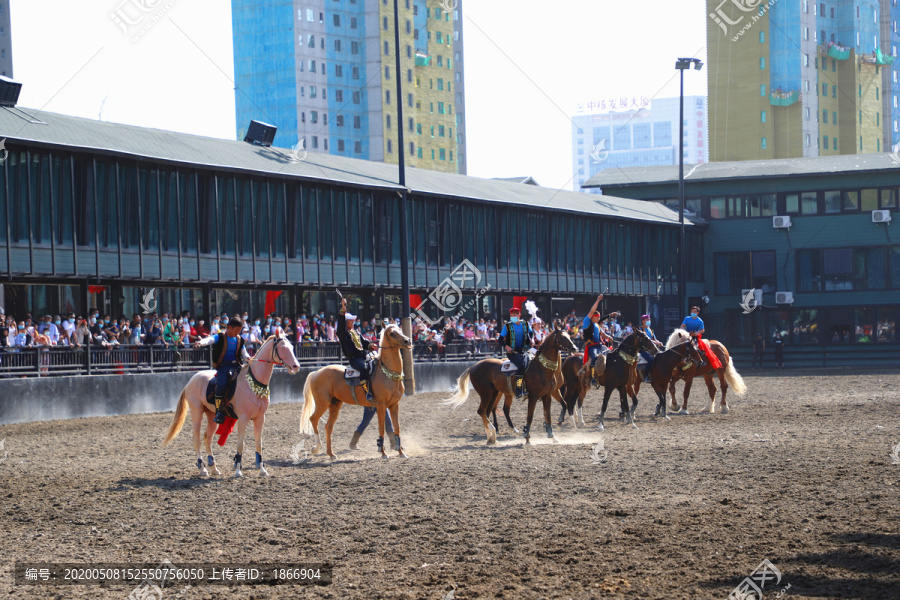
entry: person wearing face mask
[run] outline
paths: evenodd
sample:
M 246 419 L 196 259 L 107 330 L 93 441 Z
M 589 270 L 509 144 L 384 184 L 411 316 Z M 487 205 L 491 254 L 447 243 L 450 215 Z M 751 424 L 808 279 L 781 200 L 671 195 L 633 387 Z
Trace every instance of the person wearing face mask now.
M 251 348 L 257 348 L 261 345 L 262 341 L 262 331 L 260 326 L 261 320 L 256 318 L 250 328 L 250 332 L 248 342 Z
M 530 358 L 527 352 L 533 345 L 533 333 L 527 321 L 520 320 L 520 308 L 514 307 L 509 310 L 510 320 L 502 327 L 499 338 L 508 358 L 519 369 L 514 377 L 514 392 L 516 397 L 521 397 L 525 395 L 524 373 L 528 366 Z
M 18 348 L 29 346 L 32 345 L 26 332 L 25 322 L 19 322 L 17 328 L 17 334 L 14 339 L 14 346 Z
M 689 333 L 691 337 L 696 339 L 697 346 L 706 356 L 712 368 L 717 369 L 721 368 L 721 363 L 709 347 L 705 340 L 701 339 L 706 327 L 699 316 L 700 310 L 698 306 L 693 306 L 690 310 L 690 315 L 682 321 L 681 328 Z
M 178 344 L 180 340 L 180 333 L 178 325 L 175 319 L 169 319 L 167 315 L 163 314 L 163 343 L 167 346 L 173 346 Z
M 663 350 L 664 346 L 656 337 L 651 327 L 651 320 L 650 316 L 645 314 L 641 316 L 641 322 L 640 329 L 654 344 L 659 350 Z M 644 382 L 650 382 L 650 370 L 655 357 L 651 356 L 647 351 L 640 350 L 641 355 L 647 363 L 645 369 L 645 375 Z

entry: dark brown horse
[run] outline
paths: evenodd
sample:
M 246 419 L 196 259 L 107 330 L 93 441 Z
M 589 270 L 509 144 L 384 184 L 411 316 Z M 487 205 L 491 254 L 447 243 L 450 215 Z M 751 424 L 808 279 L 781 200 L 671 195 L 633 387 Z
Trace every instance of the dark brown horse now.
M 666 393 L 675 371 L 680 371 L 684 365 L 691 365 L 698 366 L 705 365 L 701 353 L 689 339 L 660 353 L 653 360 L 650 370 L 650 384 L 653 390 L 658 395 L 659 404 L 654 415 L 669 419 L 666 413 Z M 633 392 L 636 397 L 642 382 L 639 372 L 633 384 Z
M 603 422 L 609 399 L 614 390 L 618 390 L 620 396 L 622 415 L 635 429 L 634 415 L 638 402 L 636 393 L 631 393 L 632 401 L 632 407 L 629 412 L 626 390 L 629 386 L 633 387 L 637 381 L 636 364 L 638 359 L 637 354 L 640 349 L 647 352 L 654 357 L 659 351 L 650 339 L 642 330 L 638 329 L 623 340 L 615 351 L 607 355 L 604 376 L 604 396 L 600 416 L 600 430 L 604 429 Z
M 583 363 L 583 353 L 579 353 L 569 357 L 563 362 L 562 373 L 564 380 L 564 385 L 561 390 L 564 402 L 558 423 L 563 424 L 567 411 L 575 426 L 577 420 L 584 427 L 583 405 L 586 395 L 590 388 L 590 373 L 586 370 L 582 371 Z M 605 385 L 605 373 L 606 355 L 601 354 L 597 358 L 594 368 L 597 389 Z
M 731 387 L 741 398 L 746 394 L 747 388 L 742 378 L 734 366 L 726 347 L 718 341 L 712 340 L 707 340 L 711 350 L 719 360 L 723 367 L 714 370 L 707 359 L 705 366 L 699 367 L 690 366 L 675 373 L 669 385 L 669 391 L 671 395 L 671 407 L 673 411 L 678 411 L 678 406 L 675 395 L 675 384 L 678 380 L 683 378 L 685 382 L 682 407 L 678 414 L 688 414 L 687 404 L 692 382 L 695 377 L 702 376 L 706 383 L 710 398 L 709 405 L 702 412 L 715 413 L 715 398 L 717 389 L 713 380 L 713 372 L 718 376 L 722 392 L 721 407 L 724 414 L 730 412 L 726 399 L 727 390 Z M 667 348 L 677 345 L 690 338 L 689 334 L 681 329 L 676 329 L 670 336 L 666 343 Z
M 525 372 L 525 381 L 528 398 L 528 410 L 527 423 L 524 429 L 526 444 L 530 444 L 530 428 L 537 399 L 543 400 L 545 416 L 545 428 L 550 438 L 554 438 L 550 421 L 550 409 L 551 395 L 557 395 L 562 382 L 560 374 L 561 351 L 573 352 L 578 351 L 569 336 L 555 324 L 553 332 L 544 339 L 535 358 L 530 363 Z M 454 408 L 462 405 L 468 397 L 470 386 L 474 387 L 481 400 L 477 414 L 482 417 L 488 444 L 496 444 L 496 429 L 488 418 L 496 409 L 501 393 L 509 399 L 513 396 L 508 377 L 500 372 L 501 360 L 493 358 L 480 361 L 462 373 L 458 379 L 456 391 L 444 403 Z

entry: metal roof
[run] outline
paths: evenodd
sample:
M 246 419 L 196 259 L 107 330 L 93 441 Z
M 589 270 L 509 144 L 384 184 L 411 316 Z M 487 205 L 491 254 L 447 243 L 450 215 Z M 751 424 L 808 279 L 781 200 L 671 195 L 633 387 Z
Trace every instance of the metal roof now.
M 900 167 L 890 153 L 881 153 L 840 155 L 820 157 L 703 163 L 698 165 L 684 165 L 685 180 L 696 181 L 713 181 L 717 180 L 814 176 L 874 172 L 896 170 L 900 175 Z M 678 181 L 678 165 L 648 167 L 612 168 L 598 172 L 583 184 L 583 188 L 609 188 L 671 183 Z
M 397 165 L 308 151 L 303 161 L 292 160 L 291 150 L 257 146 L 248 143 L 95 120 L 23 108 L 2 108 L 0 112 L 0 136 L 14 146 L 16 140 L 54 147 L 178 163 L 198 167 L 204 167 L 375 188 L 399 189 Z M 668 224 L 678 224 L 678 213 L 663 205 L 636 200 L 576 192 L 413 168 L 407 168 L 407 186 L 414 193 L 594 214 L 616 218 Z M 23 112 L 36 118 L 40 123 L 24 118 Z

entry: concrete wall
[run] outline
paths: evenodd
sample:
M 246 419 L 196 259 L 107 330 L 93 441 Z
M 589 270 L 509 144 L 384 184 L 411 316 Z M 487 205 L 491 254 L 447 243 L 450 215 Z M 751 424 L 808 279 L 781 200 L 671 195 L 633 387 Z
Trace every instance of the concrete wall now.
M 173 411 L 182 390 L 194 372 L 179 373 L 6 379 L 0 381 L 0 425 L 17 423 L 115 415 Z M 415 365 L 416 393 L 448 391 L 462 372 L 474 363 L 468 362 L 423 363 Z M 307 375 L 316 369 L 306 368 L 293 377 L 281 369 L 275 372 L 271 384 L 271 402 L 276 403 L 302 402 L 302 389 Z

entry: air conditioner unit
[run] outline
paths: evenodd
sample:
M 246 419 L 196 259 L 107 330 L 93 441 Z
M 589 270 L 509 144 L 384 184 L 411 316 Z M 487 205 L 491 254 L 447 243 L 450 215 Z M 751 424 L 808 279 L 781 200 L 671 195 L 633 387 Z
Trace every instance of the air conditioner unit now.
M 791 228 L 791 216 L 773 216 L 773 228 L 779 229 L 782 228 Z
M 762 289 L 752 289 L 753 293 L 754 302 L 755 302 L 754 306 L 759 307 L 763 305 L 763 293 Z M 743 301 L 751 291 L 751 289 L 743 289 L 741 293 L 741 300 Z
M 794 300 L 792 292 L 786 291 L 788 292 L 776 292 L 775 297 L 776 304 L 792 304 Z
M 892 218 L 891 211 L 887 210 L 872 210 L 872 223 L 883 223 L 890 222 Z

